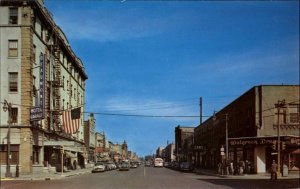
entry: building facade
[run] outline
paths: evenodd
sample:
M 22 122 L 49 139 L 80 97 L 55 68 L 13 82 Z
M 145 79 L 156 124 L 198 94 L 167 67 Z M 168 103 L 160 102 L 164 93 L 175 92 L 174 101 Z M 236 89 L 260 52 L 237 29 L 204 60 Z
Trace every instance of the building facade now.
M 288 167 L 289 171 L 296 171 L 300 169 L 299 152 L 300 141 L 299 138 L 299 85 L 264 85 L 262 86 L 255 86 L 201 124 L 195 128 L 194 139 L 194 149 L 195 165 L 198 167 L 216 169 L 219 162 L 226 161 L 225 163 L 232 162 L 236 164 L 243 162 L 250 162 L 248 171 L 252 173 L 264 173 L 268 171 L 273 160 L 280 163 L 281 171 L 284 165 Z
M 189 137 L 193 136 L 194 132 L 194 127 L 185 127 L 178 125 L 175 129 L 175 151 L 176 161 L 178 162 L 187 161 L 187 159 L 185 159 L 184 152 L 184 141 Z
M 24 0 L 20 1 L 0 0 L 0 73 L 0 86 L 1 90 L 0 94 L 1 106 L 6 101 L 12 103 L 9 112 L 0 111 L 0 126 L 1 132 L 0 158 L 2 173 L 10 166 L 12 173 L 18 167 L 21 174 L 29 174 L 35 171 L 45 170 L 44 167 L 55 167 L 58 171 L 63 166 L 67 168 L 77 168 L 85 164 L 86 155 L 84 143 L 83 126 L 83 118 L 85 91 L 85 83 L 87 76 L 82 62 L 73 52 L 63 32 L 54 22 L 51 14 L 44 5 L 42 0 Z
M 174 156 L 175 148 L 175 144 L 173 143 L 169 144 L 165 147 L 165 162 L 171 162 L 175 161 L 175 154 Z
M 95 138 L 96 120 L 94 116 L 95 115 L 91 113 L 86 121 L 84 121 L 84 139 L 86 147 L 86 150 L 88 154 L 87 159 L 88 163 L 95 162 L 95 140 L 96 142 Z

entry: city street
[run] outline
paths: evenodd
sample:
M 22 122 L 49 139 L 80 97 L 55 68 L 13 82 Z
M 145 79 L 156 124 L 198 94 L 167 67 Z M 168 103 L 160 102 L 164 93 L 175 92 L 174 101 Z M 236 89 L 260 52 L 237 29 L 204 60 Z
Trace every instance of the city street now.
M 63 179 L 55 180 L 31 181 L 7 181 L 1 182 L 1 189 L 80 189 L 153 189 L 185 189 L 208 188 L 220 188 L 224 189 L 233 188 L 299 188 L 299 179 L 285 179 L 274 181 L 267 179 L 246 179 L 241 178 L 237 179 L 221 178 L 216 176 L 198 175 L 194 173 L 184 173 L 165 168 L 158 168 L 141 166 L 138 168 L 127 171 L 119 171 L 117 170 L 100 173 L 88 173 L 77 176 L 68 177 Z

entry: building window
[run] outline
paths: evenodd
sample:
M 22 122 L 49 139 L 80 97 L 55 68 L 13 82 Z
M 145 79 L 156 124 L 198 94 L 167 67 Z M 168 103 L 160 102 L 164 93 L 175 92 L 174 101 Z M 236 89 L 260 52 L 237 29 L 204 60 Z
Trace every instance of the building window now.
M 18 24 L 18 8 L 16 7 L 11 7 L 13 8 L 9 8 L 9 24 Z
M 18 73 L 16 72 L 10 72 L 9 75 L 9 92 L 18 92 Z
M 18 40 L 9 40 L 8 43 L 8 56 L 11 57 L 17 57 L 18 55 Z
M 299 123 L 299 114 L 297 113 L 290 113 L 290 123 Z
M 292 104 L 290 104 L 288 109 L 289 111 L 289 122 L 292 124 L 298 124 L 299 122 L 299 118 L 300 120 L 299 115 L 299 105 L 297 104 L 290 105 Z
M 33 63 L 36 64 L 37 64 L 36 61 L 36 45 L 33 45 Z
M 12 107 L 11 110 L 10 115 L 9 115 L 11 118 L 11 123 L 18 123 L 18 108 L 16 108 Z

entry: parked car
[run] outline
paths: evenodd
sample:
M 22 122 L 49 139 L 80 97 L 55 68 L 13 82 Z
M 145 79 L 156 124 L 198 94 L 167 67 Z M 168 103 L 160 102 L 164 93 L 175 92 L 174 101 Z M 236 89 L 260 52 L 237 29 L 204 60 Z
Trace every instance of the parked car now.
M 116 165 L 114 163 L 110 162 L 106 164 L 106 170 L 112 170 L 116 169 Z
M 170 166 L 170 162 L 165 162 L 163 163 L 164 167 L 169 167 Z
M 119 167 L 119 170 L 122 171 L 128 171 L 130 168 L 130 163 L 128 162 L 122 162 Z
M 94 166 L 92 170 L 92 173 L 99 172 L 104 172 L 105 170 L 105 164 L 101 162 L 97 162 Z
M 182 171 L 193 171 L 193 166 L 188 162 L 182 162 L 181 164 L 180 162 L 179 170 Z
M 138 163 L 134 162 L 131 162 L 131 168 L 137 168 L 138 167 Z

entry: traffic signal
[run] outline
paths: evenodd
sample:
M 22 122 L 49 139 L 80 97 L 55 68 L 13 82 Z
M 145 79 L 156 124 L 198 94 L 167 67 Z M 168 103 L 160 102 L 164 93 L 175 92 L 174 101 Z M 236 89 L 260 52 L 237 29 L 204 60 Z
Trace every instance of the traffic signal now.
M 286 142 L 282 142 L 282 148 L 280 149 L 285 150 L 286 148 Z
M 274 141 L 272 145 L 272 149 L 274 150 L 278 150 L 277 149 L 276 141 Z

